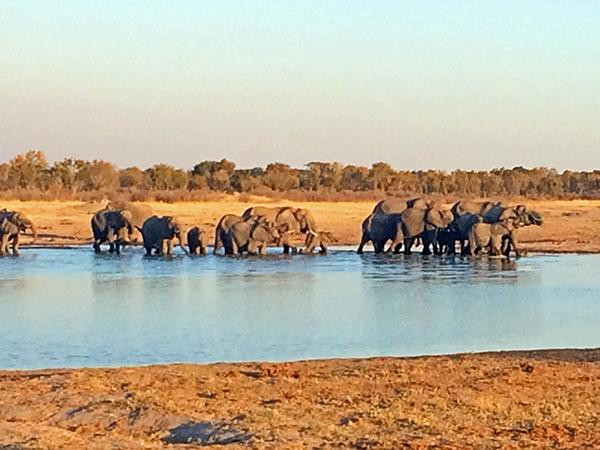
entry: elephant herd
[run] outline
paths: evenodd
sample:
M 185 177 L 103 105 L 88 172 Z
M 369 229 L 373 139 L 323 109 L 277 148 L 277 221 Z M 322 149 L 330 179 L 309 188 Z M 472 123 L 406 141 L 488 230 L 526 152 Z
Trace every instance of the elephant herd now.
M 510 206 L 504 205 L 500 202 L 483 202 L 459 201 L 447 210 L 434 202 L 418 198 L 404 202 L 398 199 L 389 199 L 379 202 L 368 217 L 362 222 L 362 237 L 357 252 L 362 254 L 365 243 L 372 242 L 376 253 L 389 252 L 409 254 L 414 244 L 418 241 L 422 242 L 424 255 L 456 254 L 457 242 L 460 246 L 461 255 L 475 256 L 485 250 L 491 255 L 504 255 L 508 257 L 512 249 L 516 256 L 520 256 L 516 232 L 518 228 L 531 225 L 542 225 L 543 219 L 539 212 L 528 210 L 525 205 Z M 384 247 L 391 242 L 386 251 Z
M 334 239 L 330 232 L 318 230 L 313 215 L 307 209 L 287 207 L 250 207 L 241 216 L 226 214 L 220 219 L 215 229 L 213 253 L 218 254 L 222 249 L 225 254 L 236 255 L 243 253 L 254 255 L 265 255 L 269 246 L 283 247 L 283 253 L 313 253 L 318 246 L 321 253 L 326 253 L 328 246 Z M 91 222 L 94 239 L 93 249 L 100 253 L 100 246 L 105 243 L 109 244 L 111 253 L 120 253 L 121 246 L 134 244 L 138 241 L 131 238 L 135 228 L 141 233 L 144 247 L 147 255 L 172 255 L 176 244 L 187 254 L 196 255 L 204 255 L 208 252 L 209 238 L 198 225 L 186 231 L 178 220 L 170 216 L 153 216 L 146 218 L 140 226 L 134 225 L 131 211 L 107 207 L 93 215 Z M 298 250 L 296 243 L 299 237 L 303 238 L 304 248 Z
M 409 254 L 417 242 L 423 245 L 422 254 L 456 254 L 457 243 L 462 255 L 477 255 L 485 250 L 488 254 L 509 256 L 512 250 L 517 257 L 521 253 L 518 245 L 517 229 L 531 225 L 543 225 L 542 215 L 522 205 L 510 206 L 497 202 L 458 201 L 449 210 L 430 200 L 419 198 L 406 201 L 392 198 L 378 202 L 372 212 L 362 223 L 362 237 L 357 252 L 362 254 L 365 244 L 372 242 L 375 253 L 389 252 Z M 268 247 L 282 247 L 284 254 L 295 253 L 312 254 L 317 247 L 321 253 L 326 253 L 329 245 L 336 241 L 330 232 L 319 230 L 311 212 L 305 208 L 255 206 L 245 210 L 242 215 L 226 214 L 217 223 L 214 235 L 213 253 L 265 255 Z M 131 237 L 138 229 L 147 255 L 172 255 L 176 244 L 187 254 L 204 255 L 208 253 L 209 237 L 198 225 L 185 230 L 178 220 L 170 216 L 149 216 L 152 212 L 137 210 L 135 215 L 124 205 L 109 205 L 94 214 L 91 220 L 94 252 L 100 253 L 102 244 L 108 243 L 110 252 L 119 254 L 123 245 L 137 245 L 139 239 Z M 2 209 L 0 213 L 0 255 L 7 254 L 11 245 L 14 256 L 18 254 L 20 233 L 30 229 L 35 239 L 36 229 L 32 221 L 21 213 Z

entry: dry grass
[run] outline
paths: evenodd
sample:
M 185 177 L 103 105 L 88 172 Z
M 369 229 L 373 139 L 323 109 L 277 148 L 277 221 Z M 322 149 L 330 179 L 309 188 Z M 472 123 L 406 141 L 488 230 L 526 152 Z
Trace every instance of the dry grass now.
M 600 403 L 596 400 L 600 394 L 600 352 L 596 350 L 562 350 L 412 358 L 385 358 L 296 362 L 276 364 L 264 363 L 153 366 L 136 368 L 49 370 L 29 372 L 0 371 L 0 447 L 53 449 L 108 448 L 162 448 L 162 441 L 172 428 L 187 422 L 225 423 L 249 437 L 251 448 L 599 448 Z M 234 444 L 226 448 L 244 448 Z
M 321 229 L 332 232 L 341 244 L 354 245 L 360 241 L 360 229 L 362 221 L 371 211 L 375 201 L 349 202 L 316 202 L 280 200 L 243 195 L 245 196 L 226 196 L 219 200 L 174 203 L 146 202 L 155 215 L 172 215 L 179 218 L 186 226 L 198 225 L 211 235 L 214 227 L 220 217 L 227 213 L 241 214 L 249 205 L 288 205 L 307 208 L 312 211 Z M 545 223 L 542 227 L 530 227 L 521 230 L 519 237 L 528 250 L 559 252 L 600 252 L 600 200 L 533 200 L 524 202 L 531 208 L 539 211 L 544 215 Z M 70 201 L 54 202 L 34 201 L 30 202 L 12 201 L 3 201 L 0 206 L 22 211 L 28 215 L 37 223 L 41 234 L 39 243 L 43 245 L 57 245 L 89 242 L 91 235 L 89 221 L 93 213 L 105 205 L 107 201 L 91 202 Z

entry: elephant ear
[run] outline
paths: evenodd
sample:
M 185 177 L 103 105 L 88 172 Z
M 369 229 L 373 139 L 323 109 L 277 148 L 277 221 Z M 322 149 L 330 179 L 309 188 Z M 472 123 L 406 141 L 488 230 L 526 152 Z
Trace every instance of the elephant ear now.
M 432 225 L 437 228 L 444 228 L 446 225 L 444 217 L 442 211 L 434 208 L 428 210 L 427 214 L 425 219 L 428 224 Z
M 133 214 L 128 210 L 125 210 L 121 211 L 121 216 L 125 221 L 132 222 L 133 220 Z

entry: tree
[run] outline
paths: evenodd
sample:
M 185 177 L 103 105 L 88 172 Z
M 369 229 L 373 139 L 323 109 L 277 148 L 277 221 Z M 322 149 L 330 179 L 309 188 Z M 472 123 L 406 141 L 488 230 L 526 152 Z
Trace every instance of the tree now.
M 147 174 L 139 168 L 135 166 L 119 170 L 119 184 L 121 188 L 148 188 L 150 184 L 149 178 Z
M 371 180 L 372 189 L 386 191 L 392 186 L 394 178 L 395 172 L 388 163 L 381 162 L 377 162 L 372 165 L 369 176 Z
M 30 150 L 26 152 L 18 155 L 9 162 L 8 183 L 11 188 L 19 187 L 20 188 L 40 188 L 40 182 L 47 170 L 48 164 L 46 160 L 45 155 L 42 151 L 36 150 Z
M 82 188 L 87 191 L 96 191 L 114 189 L 118 188 L 119 180 L 119 173 L 115 166 L 108 162 L 99 160 L 95 160 L 90 163 L 85 162 L 78 171 L 76 177 L 77 181 L 81 183 Z
M 289 165 L 281 163 L 272 163 L 267 166 L 262 181 L 266 186 L 275 191 L 279 191 L 283 192 L 299 188 L 299 179 L 297 171 L 289 167 Z

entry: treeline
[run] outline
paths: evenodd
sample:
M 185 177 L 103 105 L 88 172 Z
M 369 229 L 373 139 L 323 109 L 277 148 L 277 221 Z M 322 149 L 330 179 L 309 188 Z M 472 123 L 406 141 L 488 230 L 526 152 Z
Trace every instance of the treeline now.
M 239 169 L 229 160 L 199 162 L 189 171 L 160 163 L 144 170 L 136 167 L 120 169 L 109 162 L 98 160 L 89 161 L 69 158 L 49 164 L 43 152 L 30 150 L 0 165 L 0 187 L 3 196 L 24 199 L 42 199 L 89 198 L 117 194 L 133 200 L 148 200 L 171 201 L 200 199 L 215 193 L 242 193 L 272 196 L 290 195 L 296 198 L 331 199 L 333 194 L 341 194 L 346 198 L 369 198 L 386 193 L 394 195 L 431 195 L 492 197 L 496 196 L 523 196 L 537 198 L 600 198 L 600 169 L 589 172 L 558 171 L 548 168 L 501 168 L 488 171 L 469 171 L 457 170 L 450 172 L 435 170 L 416 171 L 396 170 L 386 163 L 378 162 L 369 167 L 325 162 L 310 162 L 301 170 L 282 163 L 272 163 L 263 168 Z

